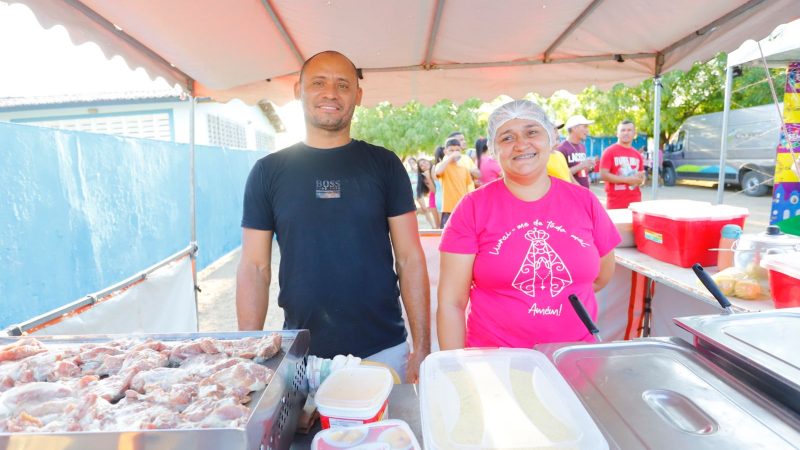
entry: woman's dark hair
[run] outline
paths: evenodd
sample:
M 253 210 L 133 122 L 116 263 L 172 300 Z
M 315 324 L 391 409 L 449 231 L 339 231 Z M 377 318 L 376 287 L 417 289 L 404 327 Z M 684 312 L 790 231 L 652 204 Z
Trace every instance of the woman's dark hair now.
M 434 154 L 435 158 L 435 160 L 434 165 L 439 163 L 440 162 L 444 159 L 444 147 L 442 146 L 438 146 L 435 150 Z
M 480 168 L 481 162 L 481 158 L 488 149 L 487 139 L 482 137 L 475 141 L 476 159 L 478 168 Z
M 432 166 L 429 160 L 422 158 L 417 160 L 417 171 L 418 175 L 417 184 L 417 197 L 420 198 L 429 194 L 430 190 L 425 182 L 425 178 L 424 173 L 421 169 L 419 163 L 425 161 L 429 163 L 429 171 Z

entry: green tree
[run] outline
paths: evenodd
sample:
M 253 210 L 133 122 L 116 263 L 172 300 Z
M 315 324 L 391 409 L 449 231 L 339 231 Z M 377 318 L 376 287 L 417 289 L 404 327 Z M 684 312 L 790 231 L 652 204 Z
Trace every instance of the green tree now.
M 413 101 L 403 106 L 395 107 L 388 103 L 382 103 L 373 108 L 357 108 L 351 130 L 355 138 L 386 147 L 401 156 L 415 155 L 419 153 L 432 154 L 436 147 L 443 144 L 447 136 L 454 131 L 463 131 L 469 145 L 478 137 L 485 135 L 486 119 L 480 110 L 482 103 L 479 99 L 470 99 L 458 106 L 449 100 L 442 100 L 429 107 Z

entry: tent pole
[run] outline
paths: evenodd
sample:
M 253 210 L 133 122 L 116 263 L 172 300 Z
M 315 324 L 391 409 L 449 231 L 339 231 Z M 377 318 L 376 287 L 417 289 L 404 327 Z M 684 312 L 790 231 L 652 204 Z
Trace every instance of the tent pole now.
M 660 138 L 660 119 L 661 97 L 662 85 L 660 76 L 656 76 L 654 79 L 654 100 L 653 107 L 654 115 L 653 138 L 654 142 L 653 149 L 653 155 L 651 155 L 652 163 L 652 199 L 656 201 L 658 192 L 660 166 L 661 162 L 659 158 Z
M 192 268 L 193 286 L 196 308 L 197 322 L 199 328 L 199 312 L 197 274 L 196 264 L 197 260 L 196 213 L 196 172 L 195 161 L 196 157 L 195 140 L 195 111 L 196 99 L 193 94 L 189 96 L 190 104 L 189 130 L 190 168 L 190 244 L 195 250 L 192 254 Z
M 726 157 L 728 142 L 728 135 L 729 115 L 731 103 L 733 72 L 733 67 L 726 67 L 726 75 L 724 95 L 724 104 L 722 120 L 721 143 L 720 152 L 719 173 L 717 195 L 717 204 L 722 204 L 725 185 L 726 171 Z

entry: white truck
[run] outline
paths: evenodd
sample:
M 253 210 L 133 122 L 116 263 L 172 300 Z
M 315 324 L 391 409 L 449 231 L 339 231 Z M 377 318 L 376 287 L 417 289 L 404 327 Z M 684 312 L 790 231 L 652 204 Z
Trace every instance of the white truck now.
M 740 186 L 747 196 L 762 196 L 768 193 L 773 183 L 777 148 L 780 136 L 780 124 L 779 111 L 783 111 L 783 105 L 768 104 L 760 106 L 733 110 L 729 112 L 729 121 L 728 146 L 726 156 L 725 179 L 727 183 Z M 673 186 L 679 179 L 706 181 L 719 181 L 722 122 L 722 112 L 694 116 L 687 119 L 671 137 L 664 149 L 664 158 L 661 169 L 665 186 Z

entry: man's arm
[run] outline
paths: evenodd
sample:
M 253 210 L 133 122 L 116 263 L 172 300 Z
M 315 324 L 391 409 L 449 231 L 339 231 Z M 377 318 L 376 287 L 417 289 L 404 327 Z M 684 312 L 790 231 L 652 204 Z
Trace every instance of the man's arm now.
M 573 176 L 574 175 L 580 171 L 585 169 L 587 171 L 594 166 L 594 163 L 590 161 L 586 158 L 585 160 L 578 163 L 570 168 L 570 172 Z
M 408 320 L 413 342 L 413 349 L 409 356 L 407 372 L 404 377 L 409 384 L 418 382 L 420 364 L 430 352 L 430 289 L 425 256 L 420 241 L 418 231 L 418 224 L 415 212 L 410 212 L 405 214 L 388 218 L 390 235 L 395 257 L 396 268 L 399 280 L 401 296 Z
M 239 331 L 263 330 L 268 307 L 271 276 L 271 249 L 273 232 L 253 229 L 243 228 L 241 258 L 237 271 L 236 296 L 236 312 Z
M 434 171 L 435 175 L 438 176 L 442 174 L 445 170 L 448 164 L 454 161 L 455 157 L 456 157 L 457 153 L 452 153 L 445 157 L 435 166 Z
M 644 177 L 644 172 L 637 172 L 636 175 L 628 176 L 623 176 L 611 174 L 607 168 L 601 168 L 600 175 L 602 180 L 608 183 L 619 184 L 625 184 L 634 186 L 642 184 Z
M 465 310 L 468 303 L 475 255 L 456 254 L 445 252 L 440 252 L 440 282 L 438 288 L 437 329 L 439 345 L 441 350 L 459 349 L 464 347 L 466 330 L 465 317 Z

